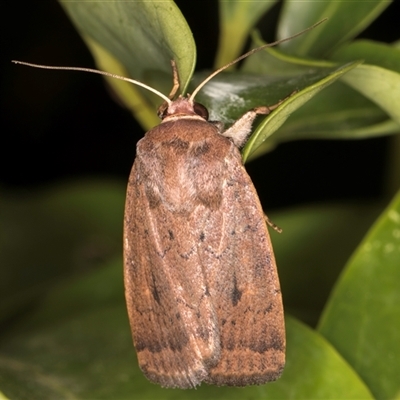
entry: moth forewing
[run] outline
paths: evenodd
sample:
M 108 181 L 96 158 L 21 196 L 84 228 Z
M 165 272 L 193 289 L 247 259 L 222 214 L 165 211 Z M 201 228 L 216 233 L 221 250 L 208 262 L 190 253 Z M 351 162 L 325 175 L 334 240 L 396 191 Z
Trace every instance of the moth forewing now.
M 213 270 L 209 279 L 212 284 L 212 297 L 217 308 L 221 335 L 221 356 L 218 364 L 212 368 L 206 382 L 221 385 L 243 386 L 276 380 L 281 375 L 285 362 L 285 333 L 282 302 L 280 288 L 272 246 L 265 223 L 261 206 L 253 185 L 241 162 L 241 157 L 238 150 L 232 145 L 232 152 L 226 160 L 225 182 L 220 213 L 224 216 L 223 241 L 225 248 L 219 264 Z
M 204 122 L 179 120 L 165 123 L 149 131 L 137 145 L 137 155 L 129 181 L 125 214 L 125 279 L 126 295 L 133 337 L 141 368 L 149 379 L 166 387 L 193 387 L 201 383 L 208 375 L 208 370 L 218 362 L 220 355 L 220 337 L 217 314 L 211 298 L 198 244 L 207 226 L 207 217 L 219 201 L 220 188 L 206 190 L 204 196 L 196 192 L 196 187 L 204 177 L 197 178 L 204 167 L 195 165 L 212 136 L 219 138 L 215 127 L 208 123 L 204 132 Z
M 149 379 L 166 387 L 192 388 L 203 381 L 220 385 L 240 386 L 263 383 L 278 378 L 284 366 L 285 339 L 282 304 L 274 257 L 261 206 L 251 181 L 243 166 L 240 153 L 236 145 L 235 135 L 243 136 L 243 132 L 231 128 L 228 138 L 213 124 L 196 114 L 188 98 L 179 98 L 168 109 L 161 124 L 147 133 L 137 146 L 137 155 L 129 180 L 125 213 L 125 278 L 126 296 L 134 341 L 140 366 Z M 248 120 L 250 114 L 253 120 L 260 110 L 252 110 L 243 117 Z

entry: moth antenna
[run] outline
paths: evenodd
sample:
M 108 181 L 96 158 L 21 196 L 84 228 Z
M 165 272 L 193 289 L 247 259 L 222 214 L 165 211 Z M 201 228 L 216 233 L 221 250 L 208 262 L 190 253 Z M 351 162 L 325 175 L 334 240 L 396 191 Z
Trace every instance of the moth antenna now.
M 79 71 L 93 73 L 114 78 L 117 79 L 129 82 L 142 87 L 154 93 L 160 97 L 170 105 L 172 101 L 162 93 L 151 87 L 139 81 L 122 76 L 115 74 L 107 72 L 89 68 L 75 67 L 55 66 L 51 66 L 36 64 L 14 60 L 12 60 L 13 63 L 18 64 L 24 65 L 32 67 L 44 69 L 59 70 L 64 70 Z
M 257 52 L 266 48 L 275 46 L 279 44 L 293 39 L 307 32 L 308 31 L 313 29 L 319 25 L 327 20 L 329 18 L 325 18 L 320 21 L 302 31 L 295 34 L 287 38 L 281 39 L 261 46 L 253 49 L 242 55 L 225 65 L 215 71 L 199 84 L 193 92 L 189 98 L 189 102 L 193 102 L 196 95 L 203 87 L 206 84 L 214 77 L 221 72 L 245 58 Z

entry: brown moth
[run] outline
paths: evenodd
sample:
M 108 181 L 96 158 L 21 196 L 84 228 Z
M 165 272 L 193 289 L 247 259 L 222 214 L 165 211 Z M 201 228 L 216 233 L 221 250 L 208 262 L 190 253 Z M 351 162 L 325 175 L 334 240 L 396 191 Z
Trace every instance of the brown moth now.
M 141 369 L 149 380 L 169 388 L 193 388 L 203 382 L 219 385 L 242 386 L 264 383 L 278 379 L 285 365 L 285 329 L 281 293 L 274 255 L 262 208 L 255 189 L 243 165 L 240 150 L 250 133 L 252 124 L 257 115 L 269 113 L 280 105 L 258 107 L 247 112 L 225 131 L 218 122 L 208 122 L 208 111 L 194 100 L 196 94 L 214 76 L 231 65 L 259 50 L 293 38 L 318 25 L 322 21 L 289 38 L 262 46 L 247 53 L 213 73 L 196 88 L 192 95 L 182 96 L 172 100 L 179 86 L 176 68 L 173 63 L 175 85 L 169 97 L 140 82 L 105 72 L 85 68 L 41 66 L 17 61 L 13 62 L 42 68 L 87 71 L 118 78 L 141 86 L 156 93 L 166 101 L 159 109 L 161 124 L 147 132 L 137 145 L 137 154 L 129 179 L 126 200 L 124 224 L 124 272 L 126 300 L 133 339 Z
M 285 330 L 281 294 L 274 256 L 261 205 L 254 187 L 243 165 L 239 149 L 245 142 L 256 114 L 267 114 L 275 107 L 260 107 L 248 112 L 225 131 L 207 120 L 207 110 L 190 97 L 181 97 L 168 103 L 161 115 L 162 123 L 148 132 L 137 144 L 136 157 L 129 180 L 125 208 L 124 241 L 126 297 L 133 337 L 141 369 L 150 380 L 164 387 L 192 388 L 204 381 L 211 384 L 240 386 L 259 384 L 277 379 L 282 372 L 285 362 Z

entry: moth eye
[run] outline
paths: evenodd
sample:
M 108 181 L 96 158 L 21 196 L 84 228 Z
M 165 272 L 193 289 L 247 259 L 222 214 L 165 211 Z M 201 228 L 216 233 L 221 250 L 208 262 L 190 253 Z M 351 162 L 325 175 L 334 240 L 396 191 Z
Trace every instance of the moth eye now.
M 207 121 L 209 116 L 208 111 L 206 107 L 199 103 L 194 103 L 193 108 L 194 112 L 201 117 Z

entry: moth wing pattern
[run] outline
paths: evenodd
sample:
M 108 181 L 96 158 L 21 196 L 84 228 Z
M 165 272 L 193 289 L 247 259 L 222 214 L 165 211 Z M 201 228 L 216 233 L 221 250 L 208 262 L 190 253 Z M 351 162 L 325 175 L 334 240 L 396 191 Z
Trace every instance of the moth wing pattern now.
M 218 323 L 215 311 L 211 303 L 207 286 L 198 282 L 204 282 L 202 272 L 194 257 L 186 258 L 192 249 L 186 247 L 187 253 L 181 248 L 175 248 L 173 243 L 164 248 L 165 241 L 170 241 L 171 232 L 166 227 L 178 222 L 173 214 L 157 210 L 158 216 L 163 215 L 163 225 L 157 224 L 149 206 L 134 200 L 127 206 L 132 210 L 141 210 L 141 213 L 131 213 L 129 218 L 135 219 L 136 229 L 127 229 L 125 235 L 125 280 L 127 307 L 131 322 L 133 338 L 141 369 L 148 378 L 164 387 L 192 388 L 201 383 L 207 376 L 209 368 L 218 361 L 220 352 Z M 143 183 L 136 186 L 134 182 L 130 190 L 143 192 Z M 189 232 L 185 243 L 193 242 Z M 126 226 L 133 226 L 126 220 Z M 131 255 L 138 254 L 137 258 Z
M 241 386 L 264 383 L 278 378 L 284 366 L 285 338 L 281 297 L 274 257 L 261 206 L 253 185 L 242 164 L 240 152 L 230 140 L 221 136 L 216 127 L 204 121 L 191 121 L 190 129 L 184 120 L 163 123 L 163 129 L 157 127 L 147 133 L 140 143 L 128 186 L 124 240 L 126 296 L 133 336 L 140 366 L 149 379 L 166 387 L 190 388 L 204 382 L 220 385 Z
M 195 188 L 185 186 L 186 173 L 199 174 L 197 167 L 187 172 L 186 165 L 188 152 L 184 141 L 177 139 L 171 130 L 172 137 L 158 127 L 147 133 L 138 146 L 137 156 L 129 180 L 125 210 L 124 235 L 125 293 L 134 341 L 141 369 L 150 380 L 166 387 L 190 388 L 200 384 L 208 375 L 209 369 L 218 362 L 220 353 L 218 319 L 211 299 L 202 264 L 199 258 L 197 243 L 203 229 L 199 215 L 209 212 L 199 199 L 193 203 L 186 196 L 195 196 Z M 171 163 L 165 167 L 166 152 L 170 157 Z M 179 169 L 184 176 L 179 176 Z
M 232 145 L 232 151 L 226 159 L 226 172 L 222 203 L 220 212 L 224 219 L 224 252 L 220 254 L 219 267 L 209 270 L 207 278 L 210 282 L 211 296 L 219 318 L 221 354 L 218 364 L 212 368 L 206 382 L 219 385 L 243 386 L 268 382 L 279 378 L 285 365 L 285 350 L 286 344 L 283 307 L 279 282 L 274 255 L 262 208 L 254 186 L 242 163 L 240 153 L 236 147 Z M 215 251 L 208 248 L 207 253 Z

